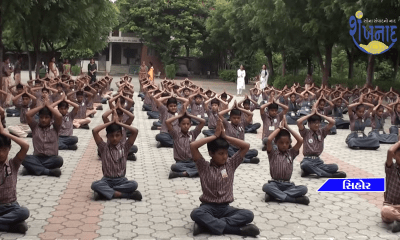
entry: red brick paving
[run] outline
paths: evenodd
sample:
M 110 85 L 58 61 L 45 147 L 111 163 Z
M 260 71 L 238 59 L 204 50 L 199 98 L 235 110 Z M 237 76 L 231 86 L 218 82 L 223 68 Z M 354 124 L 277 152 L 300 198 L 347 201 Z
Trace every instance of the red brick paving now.
M 101 178 L 102 176 L 101 167 L 101 163 L 97 158 L 92 156 L 97 156 L 97 148 L 94 139 L 92 138 L 89 143 L 85 152 L 79 162 L 63 194 L 58 202 L 60 204 L 55 207 L 55 211 L 51 212 L 52 217 L 46 220 L 50 223 L 44 227 L 45 232 L 39 235 L 40 238 L 44 240 L 65 239 L 71 239 L 90 240 L 100 236 L 95 231 L 101 228 L 98 224 L 101 220 L 100 216 L 104 207 L 101 203 L 91 200 L 92 192 L 90 188 L 92 182 Z

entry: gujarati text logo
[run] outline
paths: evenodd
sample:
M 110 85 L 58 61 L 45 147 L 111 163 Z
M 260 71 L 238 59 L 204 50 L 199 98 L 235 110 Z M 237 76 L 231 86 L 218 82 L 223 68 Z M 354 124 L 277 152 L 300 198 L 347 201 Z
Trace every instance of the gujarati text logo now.
M 350 17 L 349 22 L 351 28 L 349 32 L 356 46 L 362 51 L 366 53 L 375 55 L 384 53 L 390 49 L 394 44 L 397 40 L 397 38 L 393 38 L 395 34 L 395 29 L 397 29 L 397 25 L 380 25 L 362 26 L 362 20 L 363 14 L 361 11 L 357 11 L 355 15 Z M 395 23 L 395 20 L 377 20 L 376 18 L 375 22 L 384 23 Z M 362 37 L 370 42 L 367 45 L 361 44 Z M 372 22 L 374 21 L 366 19 L 364 22 Z M 368 26 L 369 30 L 366 30 Z M 358 29 L 358 35 L 356 33 Z M 384 44 L 387 43 L 388 45 Z

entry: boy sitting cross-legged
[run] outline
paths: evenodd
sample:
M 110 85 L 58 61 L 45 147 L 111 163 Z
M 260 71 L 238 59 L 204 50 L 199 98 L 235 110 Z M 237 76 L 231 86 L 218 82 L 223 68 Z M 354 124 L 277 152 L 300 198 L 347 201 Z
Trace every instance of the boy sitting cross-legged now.
M 125 198 L 137 200 L 141 201 L 142 197 L 140 192 L 136 190 L 138 186 L 137 181 L 130 181 L 125 177 L 126 173 L 126 169 L 127 157 L 129 153 L 129 150 L 133 145 L 138 134 L 138 129 L 120 122 L 117 116 L 116 110 L 113 110 L 113 121 L 100 125 L 92 130 L 95 141 L 101 154 L 103 178 L 101 180 L 93 182 L 91 188 L 94 192 L 94 199 L 96 200 L 105 199 L 110 200 L 113 198 Z M 127 140 L 123 139 L 122 128 L 124 128 L 132 133 Z M 99 132 L 105 128 L 107 133 L 107 143 L 100 137 Z
M 214 235 L 231 234 L 256 237 L 260 232 L 254 224 L 248 224 L 253 221 L 254 215 L 250 210 L 238 209 L 228 205 L 234 201 L 233 192 L 233 183 L 235 171 L 242 162 L 244 157 L 250 146 L 249 144 L 239 139 L 227 136 L 223 127 L 222 121 L 218 120 L 215 135 L 192 142 L 190 146 L 193 160 L 196 164 L 199 174 L 203 194 L 199 197 L 202 204 L 191 212 L 191 219 L 195 222 L 193 234 L 194 236 L 207 231 Z M 199 151 L 199 148 L 206 144 L 211 159 L 208 163 Z M 228 157 L 228 149 L 230 144 L 236 145 L 239 149 L 232 157 Z

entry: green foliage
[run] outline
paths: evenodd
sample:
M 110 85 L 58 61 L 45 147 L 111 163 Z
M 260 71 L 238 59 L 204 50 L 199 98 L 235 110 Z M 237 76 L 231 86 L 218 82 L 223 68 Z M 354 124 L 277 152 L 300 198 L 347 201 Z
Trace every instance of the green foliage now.
M 76 65 L 75 65 L 71 67 L 71 74 L 74 76 L 79 76 L 81 73 L 81 67 Z
M 178 54 L 181 46 L 186 46 L 193 49 L 204 41 L 203 34 L 205 30 L 205 20 L 209 13 L 209 9 L 212 4 L 212 0 L 203 2 L 198 1 L 176 0 L 172 1 L 160 0 L 119 0 L 117 3 L 121 11 L 121 17 L 126 20 L 120 24 L 124 31 L 129 30 L 138 34 L 143 42 L 148 46 L 154 49 L 160 55 L 161 59 L 165 66 L 170 64 L 175 63 L 174 57 Z
M 235 70 L 220 70 L 218 73 L 219 76 L 223 81 L 236 82 L 237 78 L 237 71 Z
M 168 64 L 170 65 L 166 65 L 165 69 L 166 73 L 166 77 L 169 79 L 174 79 L 176 74 L 177 68 L 176 70 L 177 66 L 174 64 Z
M 91 49 L 88 48 L 80 50 L 75 49 L 71 48 L 69 48 L 61 51 L 61 58 L 66 59 L 81 59 L 93 57 L 94 53 Z

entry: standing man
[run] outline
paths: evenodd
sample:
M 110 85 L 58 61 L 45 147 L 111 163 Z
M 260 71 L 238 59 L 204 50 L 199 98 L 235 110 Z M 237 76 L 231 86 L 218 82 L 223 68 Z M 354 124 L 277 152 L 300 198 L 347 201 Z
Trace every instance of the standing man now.
M 20 84 L 21 80 L 21 76 L 22 64 L 23 59 L 22 55 L 19 55 L 18 58 L 17 62 L 15 64 L 14 73 L 14 77 L 15 83 L 16 85 Z
M 267 85 L 268 81 L 269 73 L 267 69 L 265 64 L 263 64 L 262 69 L 260 73 L 260 88 L 261 90 L 265 88 Z
M 88 65 L 88 74 L 91 78 L 90 83 L 96 82 L 96 78 L 97 66 L 93 58 L 91 58 L 90 63 Z

